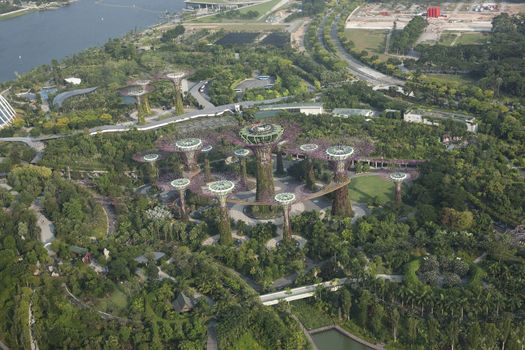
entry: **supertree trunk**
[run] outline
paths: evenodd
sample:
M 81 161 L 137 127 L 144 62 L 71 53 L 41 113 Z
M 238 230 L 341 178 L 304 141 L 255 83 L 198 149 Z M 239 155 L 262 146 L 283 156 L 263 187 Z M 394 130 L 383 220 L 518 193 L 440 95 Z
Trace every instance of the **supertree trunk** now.
M 188 171 L 194 171 L 198 169 L 198 167 L 196 159 L 196 152 L 194 151 L 184 151 L 186 152 L 182 152 L 182 156 L 185 166 L 185 170 Z
M 292 239 L 292 233 L 290 219 L 290 209 L 291 209 L 290 205 L 284 205 L 283 208 L 283 214 L 284 212 L 283 220 L 284 218 L 283 227 L 283 240 L 287 241 L 291 241 Z
M 158 170 L 156 164 L 153 162 L 149 163 L 146 163 L 146 167 L 147 177 L 150 184 L 154 184 L 156 181 L 158 177 Z
M 348 187 L 346 185 L 334 191 L 334 196 L 332 204 L 332 215 L 335 216 L 348 217 L 352 217 L 353 213 L 351 205 L 349 198 L 349 192 Z M 335 162 L 335 171 L 334 182 L 339 184 L 348 181 L 348 176 L 346 172 L 345 164 L 343 161 Z
M 144 107 L 142 101 L 141 101 L 142 99 L 139 95 L 137 98 L 137 114 L 138 124 L 144 124 L 145 122 L 145 116 Z
M 144 111 L 146 115 L 150 115 L 151 113 L 151 108 L 149 103 L 149 99 L 147 95 L 144 95 L 143 100 L 143 105 Z
M 175 97 L 175 113 L 176 115 L 180 115 L 184 113 L 184 108 L 182 96 L 181 92 L 179 87 L 176 88 Z
M 282 153 L 282 151 L 280 147 L 277 147 L 276 166 L 276 174 L 280 176 L 284 175 L 285 174 L 283 158 Z
M 311 191 L 315 191 L 315 174 L 312 160 L 309 158 L 307 158 L 306 161 L 306 188 Z
M 211 182 L 212 180 L 210 163 L 209 158 L 206 156 L 204 159 L 204 169 L 205 181 L 207 182 Z
M 395 182 L 395 202 L 398 207 L 401 205 L 402 197 L 402 189 L 401 191 L 402 183 L 400 182 Z
M 246 164 L 246 160 L 245 158 L 241 158 L 240 161 L 240 174 L 241 184 L 244 188 L 248 189 L 247 172 Z
M 231 244 L 233 240 L 231 231 L 230 222 L 227 205 L 226 204 L 226 197 L 219 197 L 220 211 L 219 217 L 218 228 L 220 239 L 220 243 L 225 245 L 227 244 Z
M 180 192 L 179 190 L 179 198 L 180 214 L 181 220 L 186 221 L 188 220 L 188 216 L 186 208 L 185 193 L 186 192 L 185 190 L 181 190 Z
M 256 158 L 257 185 L 256 188 L 256 201 L 266 201 L 268 202 L 272 200 L 274 196 L 273 169 L 272 164 L 271 149 L 271 145 L 262 145 L 264 146 L 255 147 L 254 151 Z

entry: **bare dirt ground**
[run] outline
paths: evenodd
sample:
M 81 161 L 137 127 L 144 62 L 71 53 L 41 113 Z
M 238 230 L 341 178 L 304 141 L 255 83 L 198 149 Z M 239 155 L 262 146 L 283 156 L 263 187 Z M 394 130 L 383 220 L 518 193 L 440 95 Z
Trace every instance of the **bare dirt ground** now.
M 304 38 L 306 30 L 310 21 L 308 18 L 307 20 L 305 20 L 298 26 L 295 28 L 297 29 L 292 32 L 291 33 L 291 46 L 301 52 L 305 52 L 304 42 Z
M 513 14 L 525 12 L 525 4 L 505 3 L 500 3 L 496 10 L 479 12 L 474 10 L 476 3 L 470 2 L 461 2 L 457 3 L 442 3 L 441 8 L 442 17 L 438 18 L 429 18 L 429 24 L 422 36 L 418 39 L 418 43 L 423 42 L 437 42 L 440 38 L 442 33 L 449 31 L 462 32 L 490 32 L 492 27 L 492 19 L 503 12 Z M 348 20 L 346 24 L 346 29 L 392 30 L 394 26 L 398 29 L 402 29 L 414 16 L 422 14 L 426 12 L 426 7 L 418 4 L 413 4 L 408 7 L 402 4 L 382 4 L 366 5 L 359 8 Z

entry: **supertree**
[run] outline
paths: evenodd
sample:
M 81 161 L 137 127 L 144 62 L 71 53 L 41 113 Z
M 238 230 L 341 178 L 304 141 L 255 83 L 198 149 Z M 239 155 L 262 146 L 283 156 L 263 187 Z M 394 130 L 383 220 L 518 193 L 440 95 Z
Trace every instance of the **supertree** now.
M 246 146 L 252 150 L 256 158 L 256 178 L 257 182 L 256 187 L 256 201 L 261 202 L 272 202 L 274 195 L 273 169 L 272 162 L 272 148 L 282 137 L 284 130 L 282 126 L 275 124 L 255 124 L 241 129 L 239 134 Z
M 198 152 L 202 150 L 203 146 L 203 141 L 199 138 L 186 138 L 177 140 L 173 137 L 167 137 L 161 139 L 156 142 L 158 148 L 165 152 L 171 153 L 175 152 L 179 153 L 182 157 L 185 167 L 185 171 L 191 175 L 195 175 L 199 170 L 197 160 L 197 156 Z
M 235 156 L 239 158 L 240 170 L 240 183 L 241 187 L 248 189 L 249 185 L 247 179 L 247 171 L 246 158 L 250 155 L 250 151 L 248 149 L 244 148 L 240 148 L 235 150 L 234 151 Z
M 313 164 L 311 156 L 312 153 L 318 150 L 319 145 L 312 143 L 304 144 L 299 147 L 299 148 L 305 155 L 306 164 L 307 168 L 306 169 L 305 176 L 306 188 L 311 191 L 315 191 L 315 173 L 313 168 Z
M 175 113 L 176 115 L 180 115 L 184 113 L 184 108 L 183 104 L 182 95 L 181 80 L 184 78 L 185 74 L 184 72 L 173 72 L 166 74 L 166 77 L 172 81 L 175 87 Z
M 232 236 L 229 217 L 228 212 L 226 201 L 229 194 L 234 191 L 235 185 L 233 181 L 225 180 L 220 180 L 208 184 L 208 190 L 218 199 L 220 211 L 219 217 L 218 228 L 220 239 L 220 244 L 230 244 L 232 241 Z
M 401 204 L 402 198 L 401 193 L 402 183 L 407 179 L 408 175 L 407 173 L 399 172 L 394 172 L 389 175 L 390 179 L 395 183 L 395 203 L 398 208 Z
M 190 179 L 186 178 L 180 178 L 174 180 L 170 182 L 171 187 L 178 191 L 179 195 L 179 200 L 180 216 L 182 220 L 186 221 L 188 218 L 187 210 L 186 209 L 185 198 L 186 190 L 190 184 L 191 183 Z
M 290 219 L 290 213 L 291 205 L 295 202 L 296 198 L 295 194 L 291 193 L 283 192 L 285 193 L 280 193 L 275 195 L 274 200 L 282 206 L 283 210 L 283 240 L 288 241 L 292 241 L 292 233 Z
M 213 147 L 212 145 L 207 145 L 203 147 L 202 147 L 201 151 L 204 155 L 204 171 L 205 181 L 207 182 L 211 182 L 212 180 L 211 168 L 209 158 L 209 153 L 212 151 Z
M 346 169 L 346 160 L 353 155 L 354 151 L 353 147 L 342 145 L 328 147 L 325 152 L 328 159 L 333 163 L 334 171 L 334 182 L 340 184 L 348 181 L 348 175 Z M 337 216 L 352 216 L 353 214 L 350 201 L 349 199 L 348 186 L 345 185 L 334 191 L 334 196 L 332 206 L 332 215 Z
M 148 85 L 150 81 L 144 81 L 140 80 L 129 86 L 125 88 L 120 91 L 121 95 L 134 97 L 136 99 L 138 119 L 138 124 L 145 124 L 145 116 L 150 115 L 151 111 L 147 94 L 152 91 L 151 87 Z M 148 82 L 148 84 L 138 84 L 141 83 Z
M 133 155 L 134 160 L 140 163 L 144 163 L 147 165 L 146 172 L 147 177 L 149 182 L 152 183 L 156 182 L 159 174 L 157 163 L 161 158 L 161 156 L 158 151 L 152 151 L 139 152 Z

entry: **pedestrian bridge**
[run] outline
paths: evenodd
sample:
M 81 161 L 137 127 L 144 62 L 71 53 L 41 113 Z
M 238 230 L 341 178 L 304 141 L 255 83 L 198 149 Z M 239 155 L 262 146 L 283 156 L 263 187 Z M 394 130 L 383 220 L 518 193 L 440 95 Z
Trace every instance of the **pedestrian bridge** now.
M 273 305 L 277 304 L 281 301 L 292 301 L 307 298 L 314 296 L 318 288 L 323 288 L 330 291 L 337 291 L 347 282 L 347 278 L 342 278 L 340 279 L 336 279 L 329 281 L 305 286 L 267 294 L 263 295 L 260 295 L 260 299 L 263 305 Z

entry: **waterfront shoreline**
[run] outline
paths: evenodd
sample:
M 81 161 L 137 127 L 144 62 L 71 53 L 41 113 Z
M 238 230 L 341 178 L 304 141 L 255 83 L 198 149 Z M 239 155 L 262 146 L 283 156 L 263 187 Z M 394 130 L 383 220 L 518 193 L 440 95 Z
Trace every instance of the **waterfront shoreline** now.
M 77 1 L 75 0 L 70 0 L 65 2 L 55 2 L 41 5 L 37 6 L 29 6 L 25 7 L 12 11 L 0 14 L 0 20 L 6 20 L 18 17 L 35 12 L 40 11 L 55 10 L 69 5 Z

